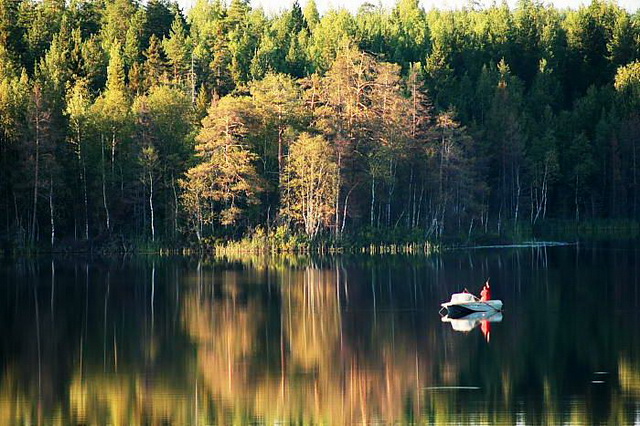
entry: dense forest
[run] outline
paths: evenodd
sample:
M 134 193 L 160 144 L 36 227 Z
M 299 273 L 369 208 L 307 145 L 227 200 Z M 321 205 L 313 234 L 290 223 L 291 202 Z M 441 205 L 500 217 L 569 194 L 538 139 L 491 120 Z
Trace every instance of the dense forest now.
M 391 10 L 365 3 L 355 15 L 339 8 L 320 15 L 313 0 L 271 16 L 243 1 L 198 0 L 186 14 L 168 0 L 150 0 L 142 5 L 131 0 L 0 0 L 0 239 L 6 247 L 59 245 L 64 243 L 123 239 L 162 243 L 204 242 L 250 235 L 300 235 L 309 240 L 361 233 L 371 235 L 395 233 L 433 240 L 447 236 L 498 235 L 539 226 L 547 221 L 636 220 L 640 206 L 636 148 L 640 133 L 640 13 L 632 14 L 609 1 L 597 0 L 577 10 L 561 10 L 530 0 L 521 0 L 513 10 L 504 4 L 482 9 L 471 4 L 460 10 L 423 10 L 416 0 L 399 0 Z

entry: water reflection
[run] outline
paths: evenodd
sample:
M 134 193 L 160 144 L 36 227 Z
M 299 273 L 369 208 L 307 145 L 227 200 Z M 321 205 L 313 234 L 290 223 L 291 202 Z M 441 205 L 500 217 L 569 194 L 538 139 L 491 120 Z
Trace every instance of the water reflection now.
M 499 311 L 490 311 L 488 312 L 477 312 L 469 314 L 465 316 L 452 318 L 446 315 L 441 318 L 441 321 L 445 323 L 449 323 L 454 331 L 463 332 L 467 333 L 480 326 L 483 335 L 488 342 L 490 339 L 491 323 L 498 323 L 503 321 L 503 313 Z
M 22 260 L 0 266 L 0 319 L 4 333 L 0 345 L 0 424 L 129 424 L 152 423 L 193 424 L 235 424 L 284 422 L 342 424 L 366 423 L 509 424 L 632 424 L 640 411 L 640 340 L 638 336 L 638 251 L 630 247 L 569 247 L 460 251 L 431 258 L 409 257 L 348 257 L 318 259 L 299 257 L 188 260 L 163 258 Z M 455 291 L 482 281 L 491 275 L 494 295 L 504 300 L 508 318 L 466 318 L 464 323 L 443 324 L 438 314 L 439 303 Z M 459 333 L 477 328 L 482 332 Z

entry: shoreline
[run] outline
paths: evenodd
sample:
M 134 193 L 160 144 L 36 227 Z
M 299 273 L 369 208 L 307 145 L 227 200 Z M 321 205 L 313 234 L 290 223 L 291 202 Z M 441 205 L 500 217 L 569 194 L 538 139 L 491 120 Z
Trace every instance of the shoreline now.
M 77 254 L 102 256 L 121 255 L 195 256 L 207 255 L 222 256 L 230 254 L 237 255 L 271 255 L 275 254 L 324 255 L 354 254 L 373 255 L 430 255 L 451 250 L 545 247 L 578 244 L 584 241 L 615 240 L 634 240 L 640 238 L 640 224 L 632 221 L 597 221 L 577 224 L 552 221 L 538 226 L 534 229 L 521 227 L 515 232 L 502 234 L 478 234 L 467 238 L 447 236 L 440 240 L 420 239 L 414 230 L 406 232 L 391 231 L 385 241 L 382 237 L 386 230 L 377 229 L 346 235 L 339 239 L 328 237 L 312 241 L 301 234 L 274 234 L 268 236 L 261 232 L 238 239 L 207 239 L 200 244 L 178 242 L 168 243 L 131 239 L 118 235 L 86 241 L 64 240 L 52 248 L 43 246 L 12 246 L 5 241 L 0 252 L 0 258 L 35 256 L 45 254 Z

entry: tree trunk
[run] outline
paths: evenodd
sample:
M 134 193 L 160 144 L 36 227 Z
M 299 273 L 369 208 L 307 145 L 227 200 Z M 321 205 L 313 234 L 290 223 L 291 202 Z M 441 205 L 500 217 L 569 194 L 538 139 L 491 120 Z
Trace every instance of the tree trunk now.
M 282 183 L 283 161 L 283 135 L 284 129 L 281 125 L 278 128 L 278 181 L 279 187 L 282 187 Z M 282 118 L 279 112 L 278 120 L 280 121 Z
M 101 135 L 101 141 L 102 163 L 102 185 L 103 205 L 105 210 L 106 218 L 106 227 L 107 231 L 110 231 L 110 218 L 108 206 L 107 202 L 106 187 L 105 159 L 104 144 L 104 137 L 105 136 Z
M 194 56 L 192 52 L 191 57 L 191 70 L 190 74 L 191 84 L 191 101 L 192 105 L 195 105 L 196 101 L 196 93 L 195 89 L 196 83 L 195 79 L 194 66 Z
M 175 237 L 177 233 L 177 225 L 178 215 L 179 203 L 176 190 L 175 181 L 173 173 L 172 174 L 172 187 L 174 199 L 173 230 L 172 235 Z
M 51 236 L 51 245 L 53 248 L 55 241 L 55 224 L 54 215 L 53 192 L 53 181 L 52 177 L 50 182 L 49 201 L 50 216 Z
M 342 223 L 340 231 L 342 233 L 344 232 L 346 221 L 347 211 L 349 198 L 351 193 L 351 191 L 348 191 L 350 192 L 346 195 L 343 208 L 344 208 L 342 219 Z
M 16 193 L 15 192 L 12 187 L 11 193 L 12 192 L 13 203 L 15 218 L 15 224 L 16 228 L 20 230 L 20 241 L 24 242 L 23 236 L 24 234 L 24 229 L 21 222 L 18 206 Z
M 579 189 L 578 191 L 579 185 L 579 178 L 577 174 L 576 175 L 575 180 L 576 178 L 575 191 L 574 199 L 575 207 L 575 219 L 576 223 L 578 223 L 580 218 L 579 217 L 579 208 L 578 195 Z
M 521 189 L 520 180 L 519 169 L 517 168 L 515 173 L 516 181 L 516 194 L 515 198 L 514 215 L 514 228 L 516 228 L 517 230 L 518 222 L 519 208 L 519 204 Z
M 633 199 L 632 214 L 634 218 L 637 218 L 638 194 L 637 170 L 637 162 L 636 145 L 635 140 L 632 144 L 632 163 L 633 165 L 632 170 L 633 192 Z
M 202 207 L 200 198 L 198 195 L 197 204 L 197 220 L 196 233 L 199 244 L 200 243 L 202 242 L 203 223 L 202 212 Z
M 422 213 L 422 209 L 424 193 L 424 181 L 421 185 L 421 189 L 417 204 L 415 216 L 415 222 L 414 227 L 417 228 L 420 226 L 420 221 Z
M 82 162 L 82 174 L 84 198 L 85 216 L 85 239 L 88 240 L 89 238 L 89 231 L 88 208 L 88 195 L 86 177 L 86 165 L 83 157 Z
M 116 132 L 115 127 L 113 130 L 112 128 L 111 149 L 111 174 L 112 180 L 114 177 L 115 158 L 116 138 Z
M 387 226 L 389 227 L 391 224 L 391 211 L 392 197 L 395 190 L 395 176 L 396 170 L 395 165 L 393 160 L 390 160 L 389 165 L 390 181 L 388 189 L 388 196 L 386 209 L 387 211 Z
M 151 219 L 150 221 L 152 237 L 152 241 L 155 242 L 155 230 L 154 211 L 153 200 L 154 190 L 152 173 L 150 172 L 149 171 L 150 187 L 150 193 L 149 200 Z
M 33 200 L 32 215 L 32 222 L 31 226 L 30 239 L 32 243 L 35 242 L 37 215 L 38 188 L 39 184 L 39 168 L 40 134 L 40 124 L 39 109 L 35 116 L 35 155 L 34 178 Z
M 407 227 L 410 229 L 415 228 L 416 218 L 416 214 L 417 210 L 416 205 L 416 190 L 415 186 L 414 186 L 411 193 L 410 194 L 409 209 L 410 207 L 410 219 L 408 222 Z
M 374 225 L 374 215 L 375 195 L 375 176 L 372 176 L 371 189 L 371 194 L 370 217 L 370 222 L 372 229 Z
M 76 136 L 77 150 L 78 162 L 81 168 L 80 179 L 83 188 L 84 208 L 84 233 L 85 241 L 89 239 L 88 209 L 88 195 L 86 177 L 86 165 L 82 150 L 82 136 L 80 126 L 80 124 L 76 124 Z
M 534 217 L 534 211 L 538 204 L 537 199 L 537 190 L 534 190 L 534 187 L 532 182 L 530 185 L 530 224 L 533 225 L 535 224 Z
M 542 195 L 542 217 L 544 221 L 546 214 L 548 195 L 548 166 L 549 165 L 545 164 L 545 170 L 543 182 Z
M 339 221 L 340 217 L 339 216 L 339 208 L 341 179 L 341 155 L 342 154 L 338 153 L 338 173 L 336 193 L 335 206 L 335 235 L 337 238 L 340 232 Z

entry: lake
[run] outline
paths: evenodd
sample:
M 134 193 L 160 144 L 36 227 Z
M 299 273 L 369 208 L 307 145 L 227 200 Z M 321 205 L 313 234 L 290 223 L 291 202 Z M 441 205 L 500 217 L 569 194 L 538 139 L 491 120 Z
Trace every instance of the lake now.
M 627 424 L 640 423 L 640 250 L 630 243 L 601 243 L 563 246 L 453 250 L 434 256 L 249 257 L 234 259 L 152 257 L 108 258 L 67 257 L 3 260 L 0 269 L 0 424 L 338 424 Z M 494 297 L 505 302 L 501 321 L 480 324 L 443 322 L 438 312 L 440 303 L 465 287 L 476 294 L 489 276 Z

